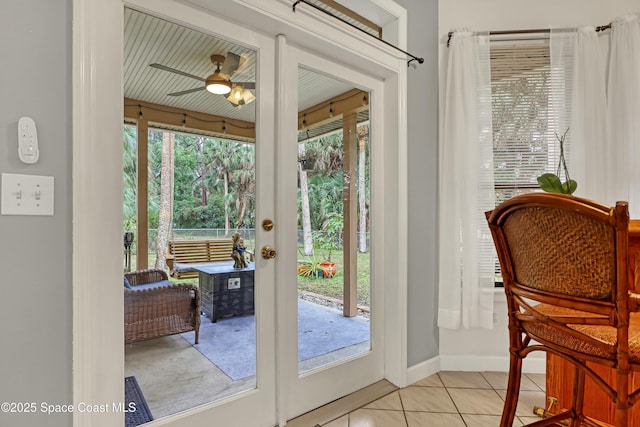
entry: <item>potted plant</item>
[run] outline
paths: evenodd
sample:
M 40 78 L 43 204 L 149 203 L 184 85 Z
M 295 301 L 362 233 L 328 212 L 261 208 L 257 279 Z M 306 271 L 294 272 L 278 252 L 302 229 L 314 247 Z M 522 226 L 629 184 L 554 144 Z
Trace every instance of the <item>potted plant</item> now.
M 577 190 L 577 181 L 570 179 L 570 178 L 564 154 L 564 141 L 569 130 L 568 128 L 561 137 L 556 133 L 555 135 L 560 144 L 560 155 L 557 170 L 557 174 L 547 173 L 543 174 L 536 179 L 541 189 L 546 192 L 566 194 L 572 195 Z M 565 182 L 562 182 L 560 178 L 561 170 L 564 172 Z
M 314 252 L 303 260 L 298 260 L 297 265 L 297 272 L 299 276 L 315 278 L 325 278 L 334 277 L 336 273 L 336 267 L 335 262 L 332 262 L 330 256 L 324 260 L 319 257 Z

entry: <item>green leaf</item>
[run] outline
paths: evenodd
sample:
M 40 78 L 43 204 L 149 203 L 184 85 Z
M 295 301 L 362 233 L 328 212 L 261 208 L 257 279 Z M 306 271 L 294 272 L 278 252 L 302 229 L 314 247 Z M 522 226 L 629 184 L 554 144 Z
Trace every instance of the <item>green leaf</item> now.
M 563 193 L 562 183 L 558 177 L 554 174 L 549 173 L 545 173 L 537 178 L 538 183 L 541 189 L 546 192 L 557 193 Z
M 567 194 L 572 194 L 576 191 L 577 187 L 577 182 L 573 180 L 569 180 L 568 182 L 562 183 L 562 193 Z

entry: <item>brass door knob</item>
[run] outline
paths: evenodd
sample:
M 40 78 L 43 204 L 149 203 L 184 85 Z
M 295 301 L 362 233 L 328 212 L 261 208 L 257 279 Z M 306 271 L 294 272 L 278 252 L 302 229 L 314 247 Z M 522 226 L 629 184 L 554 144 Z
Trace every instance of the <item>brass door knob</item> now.
M 272 248 L 269 246 L 263 246 L 261 250 L 262 257 L 265 259 L 271 259 L 276 257 L 276 250 Z

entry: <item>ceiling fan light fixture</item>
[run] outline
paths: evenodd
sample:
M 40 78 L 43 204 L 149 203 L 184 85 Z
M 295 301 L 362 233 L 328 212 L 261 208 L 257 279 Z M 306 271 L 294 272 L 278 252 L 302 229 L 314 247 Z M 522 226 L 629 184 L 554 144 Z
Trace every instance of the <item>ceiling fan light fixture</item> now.
M 230 103 L 236 107 L 240 107 L 243 105 L 249 104 L 255 100 L 255 95 L 249 90 L 244 88 L 240 85 L 234 85 L 230 93 L 227 97 L 227 99 Z
M 221 77 L 219 72 L 216 71 L 206 79 L 206 89 L 210 92 L 215 94 L 224 95 L 228 94 L 231 90 L 231 83 Z
M 229 101 L 236 104 L 242 101 L 244 88 L 240 85 L 234 85 L 231 90 L 227 98 Z

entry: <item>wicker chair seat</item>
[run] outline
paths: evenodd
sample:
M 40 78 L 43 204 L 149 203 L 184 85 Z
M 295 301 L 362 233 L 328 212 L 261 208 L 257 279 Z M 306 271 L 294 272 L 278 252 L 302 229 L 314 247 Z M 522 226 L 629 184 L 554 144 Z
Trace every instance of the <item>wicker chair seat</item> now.
M 605 345 L 606 349 L 592 345 L 584 338 L 577 337 L 563 330 L 541 322 L 523 322 L 523 328 L 530 334 L 550 343 L 576 351 L 587 356 L 601 357 L 615 360 L 616 356 L 617 333 L 615 327 L 574 324 L 566 325 L 570 328 Z M 640 313 L 630 313 L 629 338 L 629 355 L 630 363 L 640 363 Z M 547 316 L 580 316 L 585 318 L 593 317 L 593 314 L 548 304 L 539 304 L 534 307 L 536 311 Z
M 167 281 L 167 274 L 164 270 L 148 269 L 124 274 L 131 285 L 130 289 L 124 287 L 124 320 L 125 344 L 175 334 L 191 331 L 195 332 L 194 344 L 199 343 L 200 311 L 201 305 L 199 289 L 196 285 L 186 283 L 163 286 L 156 286 L 145 289 L 145 285 L 162 283 Z

